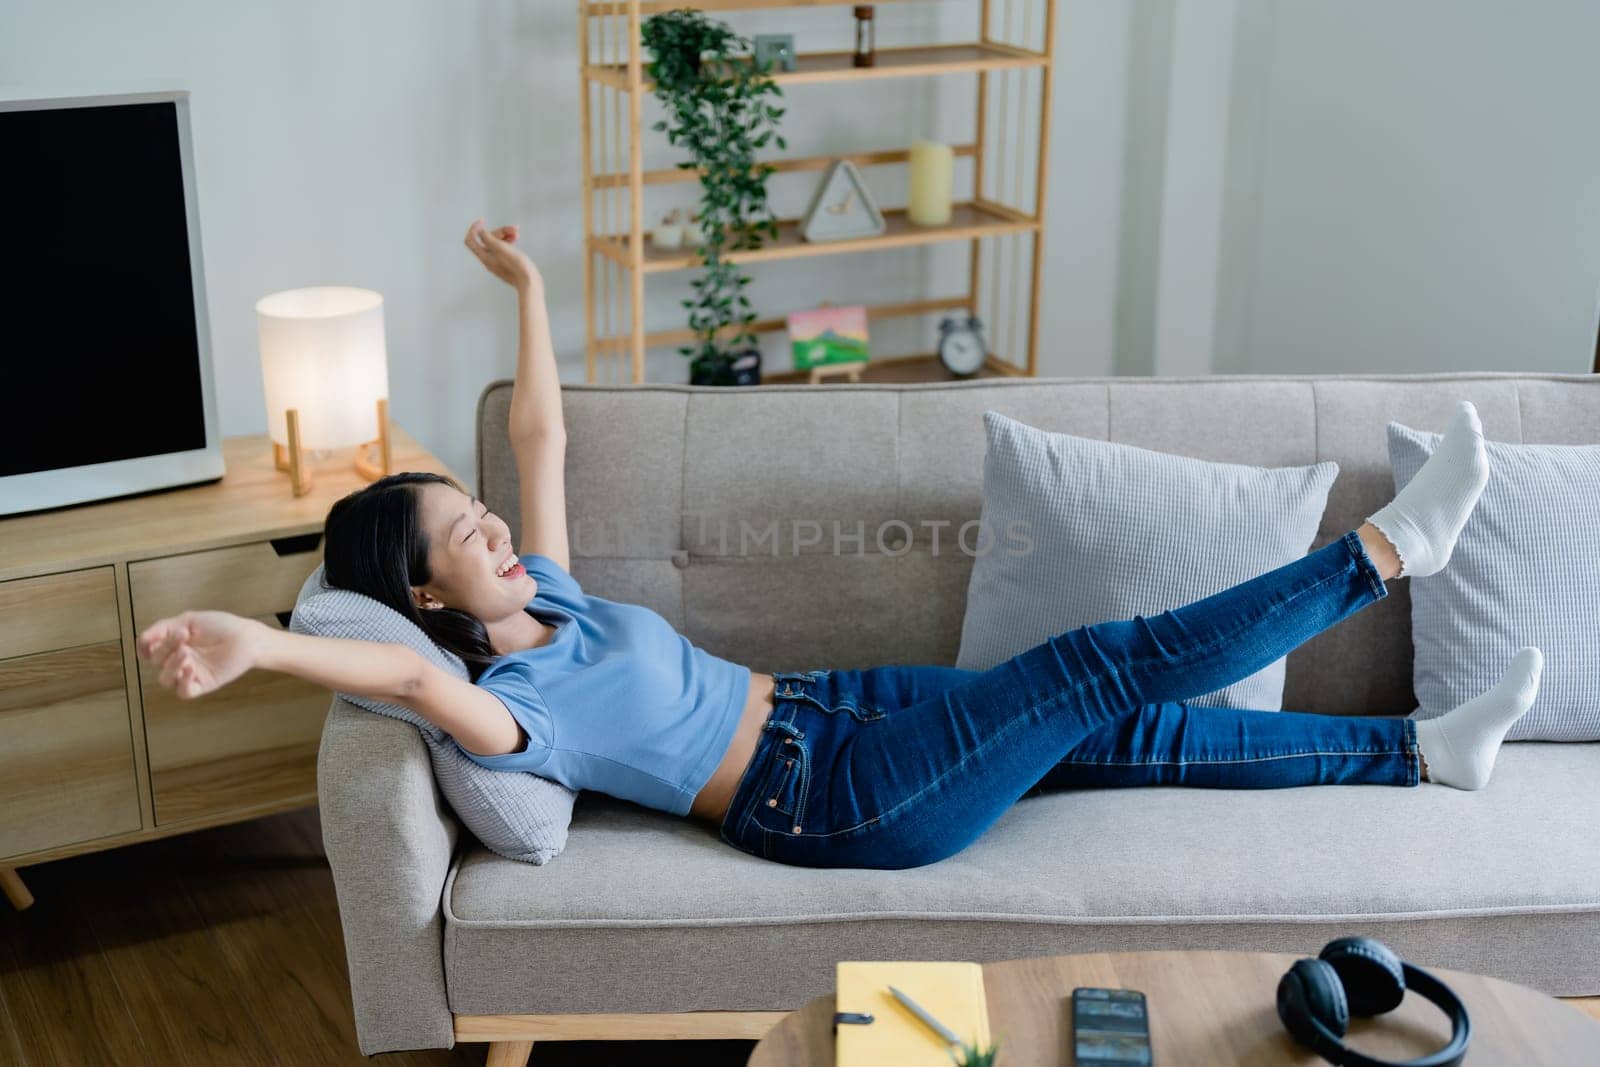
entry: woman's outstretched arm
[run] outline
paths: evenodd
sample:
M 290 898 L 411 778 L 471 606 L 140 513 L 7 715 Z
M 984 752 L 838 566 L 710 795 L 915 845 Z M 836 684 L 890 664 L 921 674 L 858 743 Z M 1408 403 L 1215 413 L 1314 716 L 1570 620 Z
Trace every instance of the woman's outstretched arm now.
M 566 439 L 559 381 L 542 278 L 530 259 L 515 244 L 518 234 L 515 225 L 488 229 L 480 218 L 468 229 L 466 245 L 490 272 L 516 290 L 518 306 L 518 359 L 510 406 L 508 430 L 519 473 L 521 525 L 520 553 L 540 553 L 557 561 L 565 571 L 570 568 L 564 477 Z
M 275 670 L 333 690 L 399 704 L 411 709 L 451 735 L 463 747 L 479 755 L 497 755 L 521 750 L 526 743 L 523 731 L 498 697 L 433 665 L 415 651 L 398 644 L 312 636 L 277 630 L 254 620 L 219 611 L 192 611 L 159 620 L 140 633 L 136 647 L 141 660 L 160 666 L 159 682 L 187 700 L 218 690 L 253 668 Z

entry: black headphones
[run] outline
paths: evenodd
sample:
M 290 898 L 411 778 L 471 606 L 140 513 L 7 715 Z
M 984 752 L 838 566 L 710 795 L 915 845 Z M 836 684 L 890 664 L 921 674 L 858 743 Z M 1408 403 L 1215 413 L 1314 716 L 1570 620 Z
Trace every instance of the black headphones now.
M 1471 1023 L 1464 1005 L 1452 990 L 1438 978 L 1406 962 L 1381 942 L 1361 936 L 1329 941 L 1316 959 L 1300 958 L 1279 981 L 1276 998 L 1277 1014 L 1297 1041 L 1331 1063 L 1353 1067 L 1457 1067 L 1465 1056 L 1471 1036 Z M 1448 1015 L 1453 1028 L 1449 1044 L 1432 1054 L 1394 1064 L 1348 1048 L 1343 1042 L 1351 1016 L 1371 1016 L 1391 1011 L 1400 1004 L 1408 988 L 1428 999 Z

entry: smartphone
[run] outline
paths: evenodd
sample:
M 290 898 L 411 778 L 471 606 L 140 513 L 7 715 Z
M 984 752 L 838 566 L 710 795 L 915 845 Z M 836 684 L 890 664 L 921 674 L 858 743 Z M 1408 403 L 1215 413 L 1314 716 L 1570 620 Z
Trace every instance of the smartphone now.
M 1079 986 L 1072 994 L 1074 1064 L 1078 1067 L 1153 1067 L 1146 999 L 1142 991 Z

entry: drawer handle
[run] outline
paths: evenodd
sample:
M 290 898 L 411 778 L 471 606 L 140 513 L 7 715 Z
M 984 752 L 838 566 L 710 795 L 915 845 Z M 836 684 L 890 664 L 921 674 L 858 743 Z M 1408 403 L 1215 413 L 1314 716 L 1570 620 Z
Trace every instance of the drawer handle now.
M 272 539 L 270 543 L 277 556 L 282 557 L 314 551 L 319 547 L 322 535 L 320 531 L 304 534 Z
M 281 611 L 275 613 L 275 617 L 282 628 L 287 629 L 289 628 L 292 616 L 292 611 Z

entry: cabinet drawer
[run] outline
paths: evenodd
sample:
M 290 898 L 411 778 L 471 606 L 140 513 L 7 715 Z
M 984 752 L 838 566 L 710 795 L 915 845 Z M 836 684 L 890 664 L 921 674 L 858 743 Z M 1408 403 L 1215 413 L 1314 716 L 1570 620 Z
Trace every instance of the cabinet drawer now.
M 140 630 L 157 620 L 190 609 L 218 609 L 250 617 L 269 616 L 290 610 L 304 580 L 321 562 L 320 535 L 312 534 L 136 562 L 128 566 L 135 627 Z
M 37 653 L 121 639 L 112 567 L 98 567 L 80 571 L 0 582 L 0 659 L 28 656 Z
M 0 661 L 0 812 L 0 859 L 140 829 L 140 817 L 120 642 L 115 641 Z
M 322 725 L 331 704 L 331 692 L 275 672 L 252 671 L 216 693 L 186 701 L 158 683 L 159 669 L 141 662 L 141 687 L 156 823 L 161 825 L 293 800 L 316 801 L 316 759 Z
M 254 670 L 216 693 L 186 701 L 159 684 L 159 665 L 138 663 L 156 823 L 162 825 L 298 800 L 315 802 L 316 751 L 331 698 L 329 691 L 281 674 Z M 320 539 L 314 535 L 131 563 L 130 584 L 136 628 L 188 609 L 222 609 L 280 627 L 306 577 L 321 562 Z

